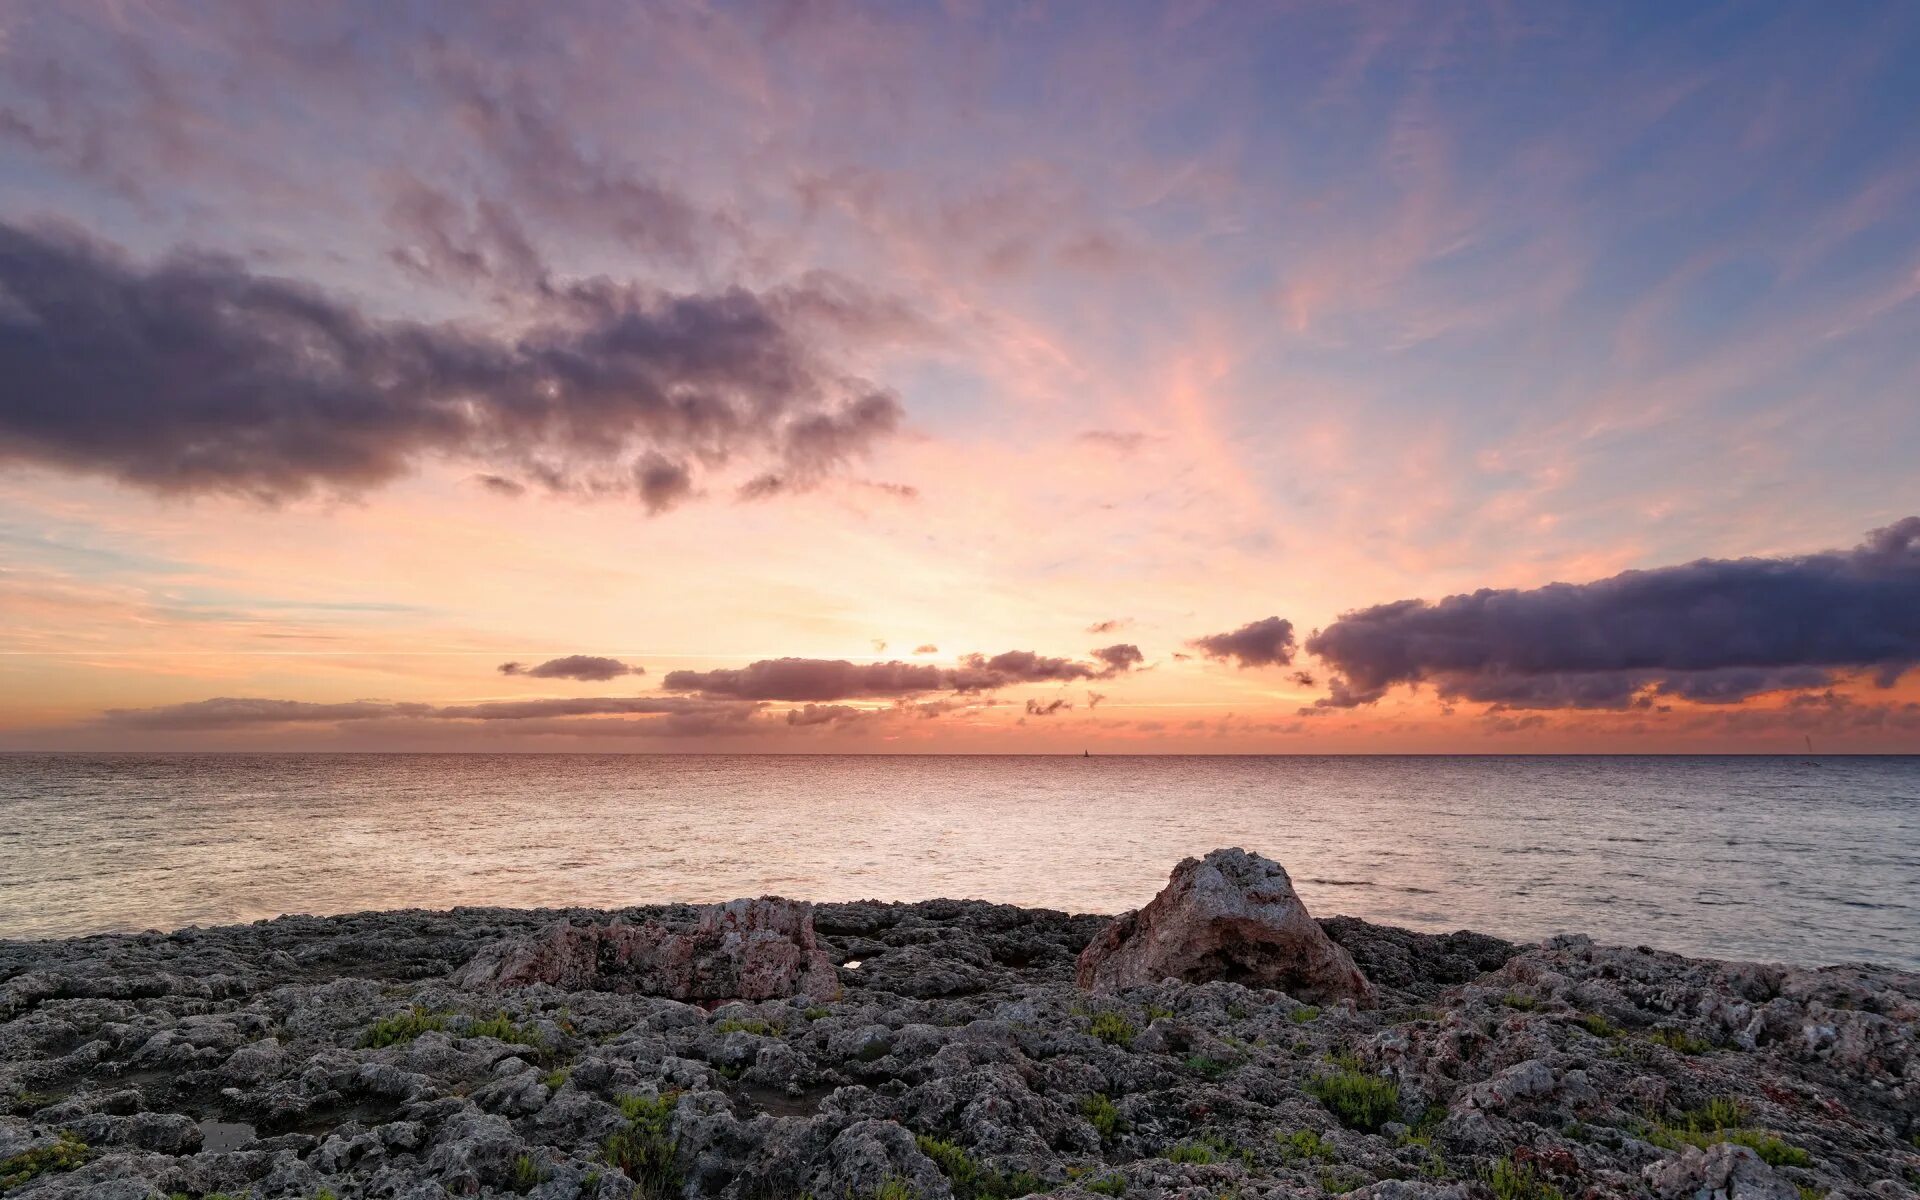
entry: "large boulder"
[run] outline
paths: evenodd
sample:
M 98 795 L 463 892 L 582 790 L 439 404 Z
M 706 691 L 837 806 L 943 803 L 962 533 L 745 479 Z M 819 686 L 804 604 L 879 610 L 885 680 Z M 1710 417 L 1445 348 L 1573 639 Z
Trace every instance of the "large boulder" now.
M 1169 883 L 1145 908 L 1118 916 L 1080 953 L 1076 978 L 1082 989 L 1110 991 L 1156 983 L 1169 978 L 1195 983 L 1219 980 L 1275 989 L 1312 1002 L 1351 1000 L 1366 1007 L 1375 1003 L 1375 990 L 1346 951 L 1328 938 L 1293 890 L 1287 873 L 1278 863 L 1235 847 L 1184 860 L 1172 872 Z
M 671 923 L 652 921 L 575 925 L 562 921 L 532 937 L 508 939 L 480 952 L 454 975 L 453 983 L 464 988 L 523 986 L 542 982 L 567 991 L 602 991 L 667 997 L 683 1001 L 760 1000 L 801 995 L 830 999 L 840 991 L 835 966 L 816 938 L 810 905 L 779 898 L 759 898 L 693 907 L 691 922 Z

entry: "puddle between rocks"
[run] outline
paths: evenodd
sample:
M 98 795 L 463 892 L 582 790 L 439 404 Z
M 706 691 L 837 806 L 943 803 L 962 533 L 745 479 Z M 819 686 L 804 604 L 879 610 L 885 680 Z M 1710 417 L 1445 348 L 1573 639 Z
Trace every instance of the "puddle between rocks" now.
M 756 1084 L 744 1084 L 735 1089 L 736 1098 L 755 1111 L 778 1117 L 811 1117 L 817 1113 L 823 1101 L 836 1090 L 837 1085 L 825 1085 L 804 1088 L 797 1097 L 782 1088 Z
M 197 1122 L 203 1137 L 202 1152 L 219 1152 L 239 1150 L 256 1139 L 257 1135 L 255 1127 L 251 1123 L 222 1121 L 209 1119 Z

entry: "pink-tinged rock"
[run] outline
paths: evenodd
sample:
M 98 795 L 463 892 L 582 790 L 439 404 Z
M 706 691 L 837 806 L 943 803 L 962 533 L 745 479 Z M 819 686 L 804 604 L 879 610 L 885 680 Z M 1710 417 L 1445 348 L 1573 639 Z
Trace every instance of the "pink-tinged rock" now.
M 464 988 L 548 984 L 564 990 L 605 991 L 667 997 L 683 1001 L 758 1000 L 803 995 L 824 999 L 839 994 L 836 969 L 815 935 L 810 904 L 763 897 L 695 907 L 692 925 L 672 926 L 656 922 L 594 924 L 581 926 L 559 923 L 531 938 L 511 939 L 484 950 L 454 975 L 453 983 Z
M 1112 991 L 1174 979 L 1192 983 L 1220 980 L 1284 991 L 1298 999 L 1316 1002 L 1351 1000 L 1365 1007 L 1375 1003 L 1375 990 L 1345 950 L 1330 940 L 1298 898 L 1282 866 L 1235 847 L 1213 851 L 1201 859 L 1187 858 L 1173 870 L 1169 883 L 1145 908 L 1118 917 L 1081 952 L 1076 968 L 1079 987 L 1096 991 Z

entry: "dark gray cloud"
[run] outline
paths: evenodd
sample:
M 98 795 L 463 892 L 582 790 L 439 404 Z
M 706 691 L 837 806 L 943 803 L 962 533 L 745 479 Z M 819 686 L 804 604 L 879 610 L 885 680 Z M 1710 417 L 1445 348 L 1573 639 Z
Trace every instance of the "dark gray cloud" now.
M 251 725 L 332 723 L 399 717 L 423 717 L 432 715 L 433 706 L 427 704 L 366 701 L 319 703 L 267 698 L 219 697 L 201 701 L 138 709 L 112 709 L 103 714 L 103 722 L 116 726 L 152 730 L 205 730 L 242 727 Z
M 1137 646 L 1130 644 L 1117 644 L 1090 651 L 1091 655 L 1106 665 L 1106 673 L 1112 674 L 1122 673 L 1144 662 L 1144 656 Z
M 367 700 L 335 703 L 320 703 L 268 698 L 220 697 L 208 700 L 138 709 L 114 709 L 102 714 L 102 723 L 121 728 L 160 731 L 204 731 L 293 724 L 329 724 L 407 719 L 429 721 L 524 721 L 568 717 L 626 715 L 745 719 L 759 706 L 678 697 L 601 697 L 538 699 L 441 706 L 422 703 Z
M 1114 632 L 1132 623 L 1132 618 L 1116 618 L 1097 621 L 1087 627 L 1086 633 L 1094 634 L 1105 634 Z
M 754 662 L 743 668 L 724 668 L 706 671 L 678 670 L 667 673 L 662 683 L 664 690 L 757 701 L 833 701 L 859 697 L 905 696 L 947 689 L 947 673 L 930 664 L 911 664 L 899 661 L 856 664 L 849 661 L 790 657 Z
M 650 514 L 656 514 L 670 510 L 693 496 L 695 491 L 692 475 L 687 462 L 671 459 L 655 450 L 641 455 L 634 465 L 634 477 L 637 494 Z
M 1023 683 L 1058 682 L 1106 677 L 1112 671 L 1063 657 L 1042 656 L 1032 651 L 1009 651 L 989 657 L 978 653 L 963 656 L 957 669 L 950 673 L 950 687 L 956 691 L 985 691 Z
M 489 721 L 608 715 L 680 715 L 746 711 L 751 707 L 742 705 L 720 706 L 681 697 L 631 697 L 544 698 L 512 701 L 498 701 L 436 707 L 429 715 L 442 719 Z
M 1050 716 L 1072 708 L 1071 704 L 1063 699 L 1056 699 L 1046 702 L 1030 699 L 1025 702 L 1025 713 L 1030 716 Z
M 864 697 L 907 697 L 935 692 L 980 693 L 1017 685 L 1111 678 L 1140 660 L 1138 648 L 1122 645 L 1100 650 L 1101 664 L 1012 650 L 991 656 L 976 653 L 964 656 L 955 669 L 897 661 L 857 664 L 849 661 L 792 657 L 756 661 L 743 668 L 670 671 L 661 684 L 666 691 L 761 701 L 827 702 Z
M 1234 662 L 1241 668 L 1290 665 L 1296 650 L 1293 627 L 1290 621 L 1275 616 L 1254 621 L 1231 632 L 1209 635 L 1194 639 L 1189 643 L 1208 658 Z
M 847 705 L 808 703 L 801 707 L 787 711 L 785 721 L 790 726 L 817 726 L 850 723 L 872 715 L 870 711 Z
M 573 655 L 549 660 L 533 666 L 517 662 L 502 663 L 498 669 L 500 673 L 546 679 L 560 678 L 584 681 L 604 681 L 623 676 L 645 674 L 644 668 L 609 657 L 582 655 Z
M 797 316 L 822 302 L 803 287 L 675 295 L 593 279 L 550 291 L 540 322 L 509 338 L 457 326 L 377 319 L 302 283 L 255 274 L 233 258 L 185 253 L 146 267 L 82 236 L 0 225 L 0 459 L 106 476 L 161 493 L 229 492 L 270 499 L 379 486 L 430 458 L 468 459 L 487 469 L 482 482 L 500 492 L 528 484 L 592 494 L 637 494 L 656 511 L 692 494 L 690 459 L 713 467 L 738 460 L 764 469 L 784 491 L 813 485 L 898 429 L 903 412 L 892 394 L 830 370 Z
M 1883 687 L 1920 661 L 1920 518 L 1908 518 L 1871 534 L 1853 549 L 1782 558 L 1705 559 L 1670 567 L 1628 572 L 1587 584 L 1554 584 L 1534 589 L 1486 589 L 1433 602 L 1406 600 L 1349 613 L 1309 638 L 1305 647 L 1335 672 L 1324 706 L 1349 707 L 1374 702 L 1396 685 L 1431 683 L 1445 700 L 1472 700 L 1509 708 L 1644 708 L 1663 696 L 1705 703 L 1733 703 L 1762 692 L 1822 687 L 1848 672 L 1870 672 Z

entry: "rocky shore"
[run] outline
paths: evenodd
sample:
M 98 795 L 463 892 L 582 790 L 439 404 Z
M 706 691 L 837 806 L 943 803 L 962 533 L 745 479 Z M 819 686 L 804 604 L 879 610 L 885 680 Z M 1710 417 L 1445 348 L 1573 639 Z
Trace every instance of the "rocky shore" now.
M 229 928 L 0 944 L 0 1195 L 28 1197 L 724 1197 L 730 1200 L 1087 1197 L 1723 1197 L 1908 1196 L 1920 1185 L 1920 976 L 1866 967 L 1808 968 L 1703 960 L 1567 937 L 1525 946 L 1470 932 L 1436 936 L 1305 913 L 1278 866 L 1236 850 L 1184 862 L 1155 904 L 1116 920 L 968 901 L 648 907 L 611 912 L 468 909 L 286 918 Z

